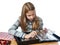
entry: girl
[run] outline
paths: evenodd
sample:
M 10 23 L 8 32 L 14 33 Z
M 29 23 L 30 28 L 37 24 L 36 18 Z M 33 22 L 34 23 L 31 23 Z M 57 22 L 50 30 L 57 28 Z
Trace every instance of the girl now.
M 8 33 L 9 31 L 9 34 L 15 35 L 14 36 L 18 44 L 19 45 L 21 45 L 21 39 L 23 38 L 24 39 L 28 39 L 33 38 L 31 39 L 35 38 L 40 30 L 43 30 L 43 23 L 41 18 L 36 15 L 35 7 L 34 6 L 31 2 L 28 2 L 24 4 L 22 8 L 21 16 L 19 18 L 15 23 L 16 24 L 12 24 L 14 25 L 9 29 Z M 19 32 L 17 31 L 18 27 L 21 27 L 21 29 L 23 31 Z M 45 32 L 46 34 L 46 31 Z

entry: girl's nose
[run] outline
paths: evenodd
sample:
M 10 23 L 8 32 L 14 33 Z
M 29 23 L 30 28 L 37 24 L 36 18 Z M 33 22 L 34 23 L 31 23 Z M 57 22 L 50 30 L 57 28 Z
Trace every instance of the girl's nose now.
M 29 17 L 32 19 L 33 19 L 33 16 Z

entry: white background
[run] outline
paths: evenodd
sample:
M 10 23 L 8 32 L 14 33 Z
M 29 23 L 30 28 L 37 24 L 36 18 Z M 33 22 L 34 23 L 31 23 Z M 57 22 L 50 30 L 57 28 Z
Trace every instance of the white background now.
M 8 32 L 8 29 L 12 26 L 19 16 L 20 16 L 22 7 L 24 3 L 28 2 L 32 2 L 34 5 L 36 9 L 36 14 L 42 18 L 44 23 L 44 27 L 48 27 L 46 28 L 53 30 L 55 33 L 60 34 L 60 19 L 59 21 L 60 17 L 60 0 L 0 0 L 0 32 Z

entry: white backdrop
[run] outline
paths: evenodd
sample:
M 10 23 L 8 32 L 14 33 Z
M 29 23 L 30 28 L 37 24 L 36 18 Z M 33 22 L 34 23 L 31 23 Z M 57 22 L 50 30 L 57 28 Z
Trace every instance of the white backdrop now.
M 35 6 L 36 10 L 36 14 L 42 18 L 44 23 L 44 26 L 42 27 L 47 27 L 47 28 L 52 30 L 56 32 L 58 34 L 60 34 L 60 19 L 59 21 L 60 17 L 60 0 L 0 0 L 0 32 L 7 32 L 8 30 L 17 19 L 20 15 L 21 14 L 21 10 L 24 3 L 28 2 L 32 2 Z

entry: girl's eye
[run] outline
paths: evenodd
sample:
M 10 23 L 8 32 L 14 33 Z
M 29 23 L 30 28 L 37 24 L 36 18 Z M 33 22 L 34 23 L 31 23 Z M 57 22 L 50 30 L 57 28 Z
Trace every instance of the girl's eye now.
M 34 15 L 33 13 L 32 15 Z
M 32 15 L 27 15 L 30 16 Z

